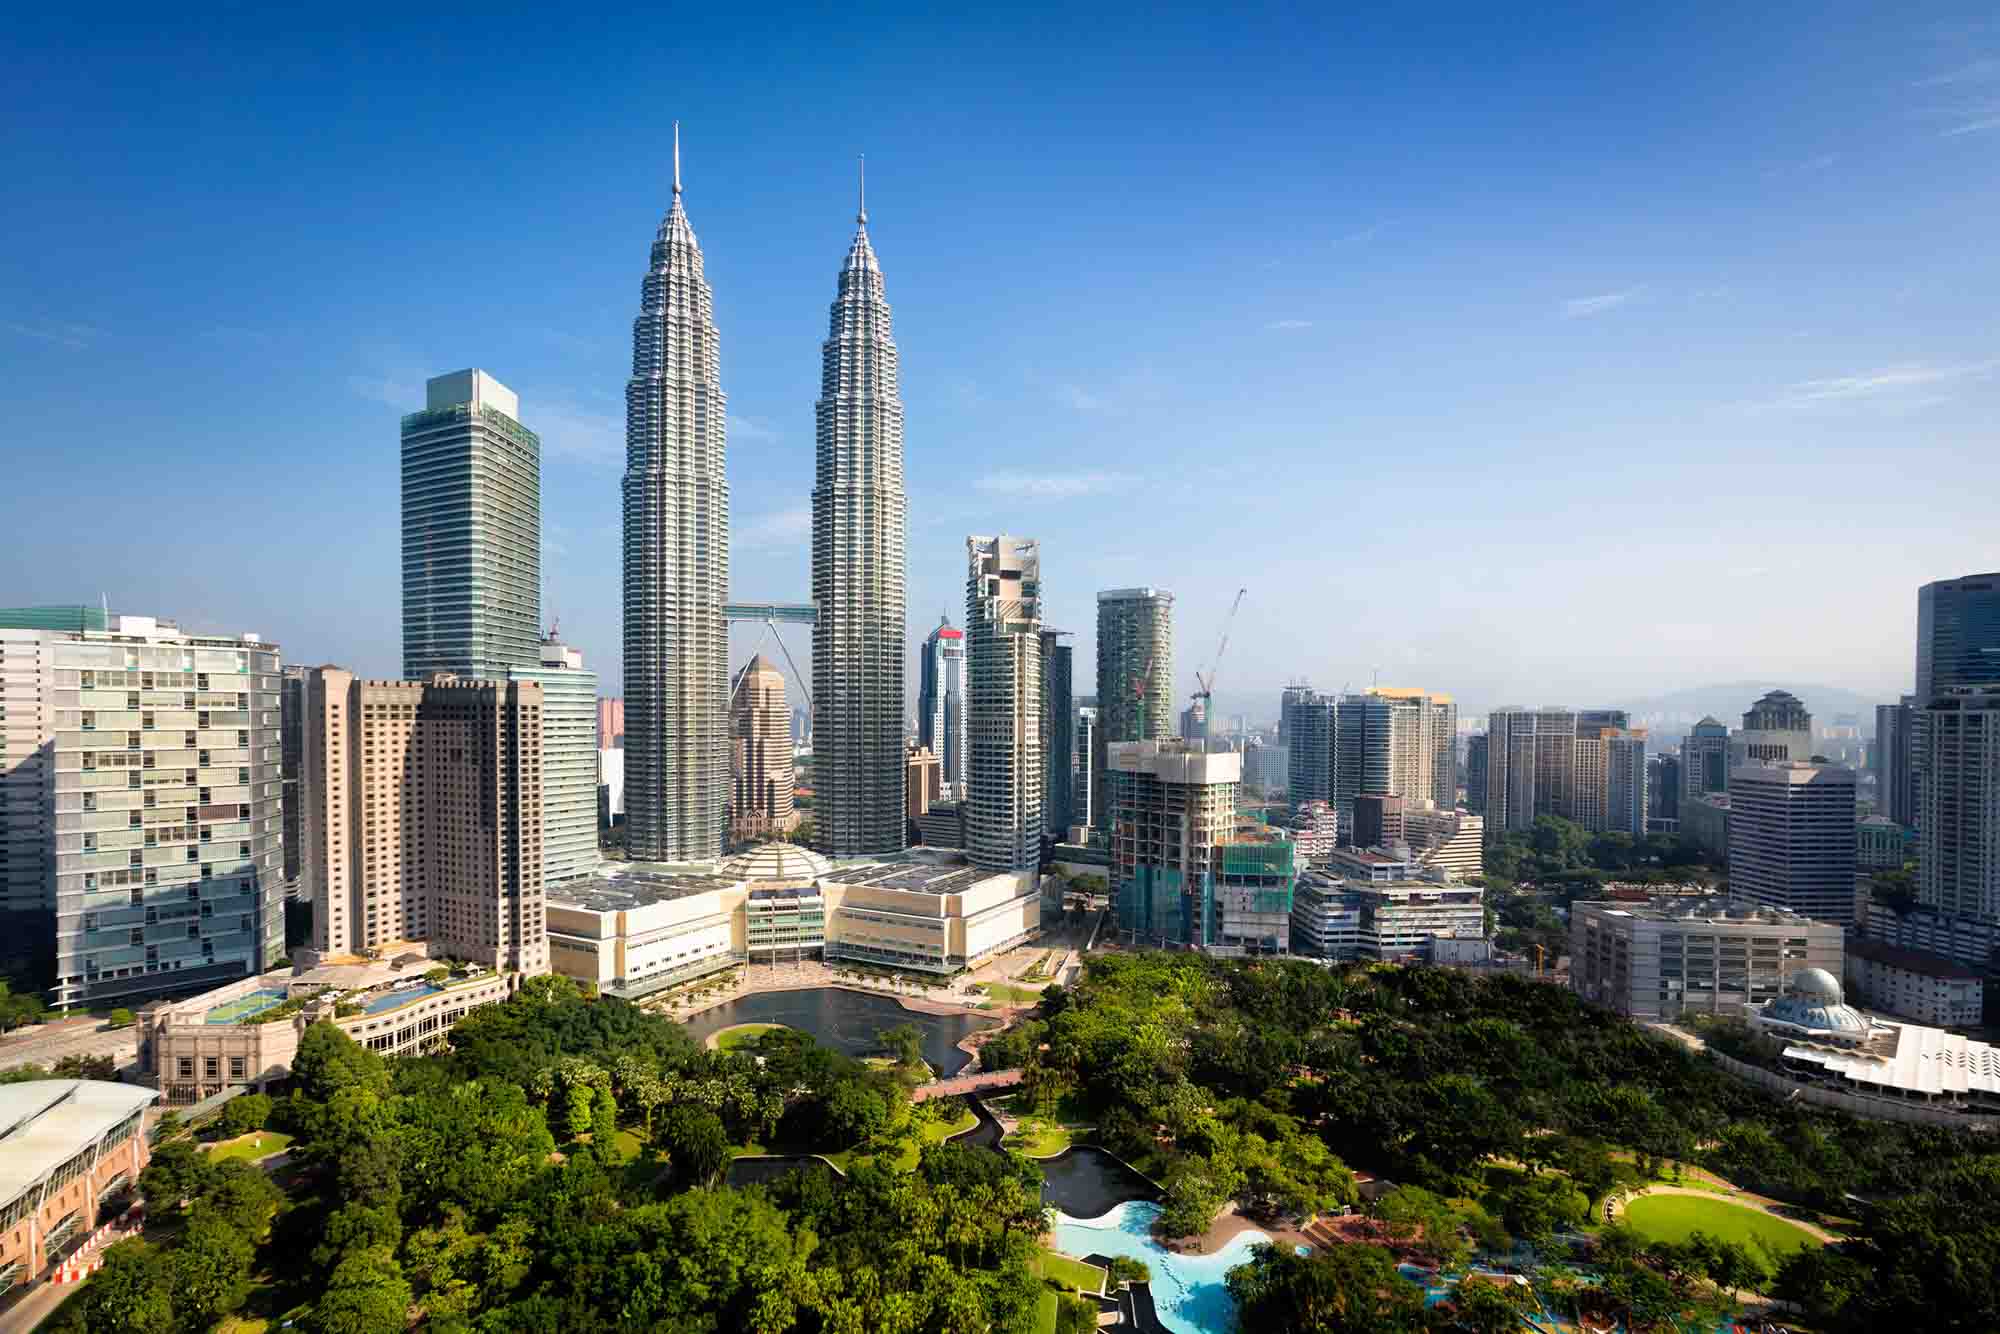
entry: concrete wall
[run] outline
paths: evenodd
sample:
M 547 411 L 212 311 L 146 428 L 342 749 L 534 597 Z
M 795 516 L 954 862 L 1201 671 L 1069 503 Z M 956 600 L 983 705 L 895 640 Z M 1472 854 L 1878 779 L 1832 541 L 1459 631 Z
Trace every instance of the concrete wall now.
M 1768 1091 L 1870 1119 L 1980 1131 L 2000 1131 L 2000 1117 L 1973 1115 L 1921 1104 L 1850 1094 L 1814 1085 L 1803 1084 L 1771 1071 L 1749 1065 L 1711 1049 L 1707 1052 L 1725 1072 Z

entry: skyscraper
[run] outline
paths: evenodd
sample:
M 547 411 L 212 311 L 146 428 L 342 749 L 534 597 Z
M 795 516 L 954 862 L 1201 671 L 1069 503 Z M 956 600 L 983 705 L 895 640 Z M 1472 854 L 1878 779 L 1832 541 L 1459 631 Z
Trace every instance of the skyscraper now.
M 1233 835 L 1242 757 L 1234 752 L 1215 752 L 1175 739 L 1113 743 L 1109 748 L 1111 890 L 1120 930 L 1142 941 L 1206 946 L 1216 941 L 1215 876 L 1219 868 L 1217 849 Z
M 1915 703 L 1918 709 L 1927 708 L 1934 697 L 1951 687 L 1985 685 L 2000 681 L 2000 571 L 1923 584 L 1919 592 Z
M 119 1003 L 164 991 L 189 991 L 265 971 L 284 953 L 279 653 L 255 635 L 223 636 L 183 632 L 170 621 L 128 615 L 110 618 L 107 630 L 58 635 L 48 646 L 53 671 L 51 769 L 57 840 L 54 856 L 57 954 L 54 999 L 58 1005 Z
M 816 405 L 816 471 L 813 495 L 812 588 L 819 615 L 813 638 L 815 847 L 837 857 L 898 852 L 906 843 L 904 708 L 907 510 L 903 463 L 903 406 L 899 394 L 898 357 L 881 270 L 869 241 L 864 197 L 857 216 L 857 231 L 841 271 L 822 354 L 822 393 Z
M 541 690 L 541 756 L 543 884 L 553 886 L 596 873 L 598 866 L 598 806 L 599 752 L 595 742 L 598 675 L 585 667 L 582 652 L 564 644 L 553 631 L 540 642 L 537 666 L 509 668 L 504 679 L 537 684 Z
M 483 370 L 465 369 L 428 380 L 425 410 L 404 416 L 401 425 L 404 677 L 416 680 L 441 671 L 468 677 L 499 677 L 511 666 L 532 667 L 538 663 L 540 630 L 540 448 L 538 436 L 521 424 L 517 395 Z
M 1924 709 L 1919 731 L 1927 752 L 1918 787 L 1918 899 L 1924 905 L 1950 915 L 2000 925 L 2000 681 L 1981 686 L 1941 686 Z
M 922 650 L 918 704 L 918 744 L 928 749 L 938 761 L 947 797 L 962 798 L 965 737 L 964 690 L 964 632 L 951 626 L 946 614 L 926 639 Z
M 1450 696 L 1419 689 L 1374 686 L 1363 694 L 1342 696 L 1336 707 L 1335 742 L 1338 757 L 1334 765 L 1333 789 L 1342 820 L 1352 836 L 1354 798 L 1364 793 L 1399 795 L 1408 809 L 1453 809 L 1456 804 L 1456 705 Z
M 677 128 L 672 204 L 654 239 L 633 336 L 633 374 L 627 386 L 627 465 L 622 484 L 624 681 L 626 707 L 626 797 L 628 845 L 634 859 L 653 861 L 707 860 L 720 857 L 728 782 L 726 601 L 729 557 L 729 491 L 725 472 L 726 401 L 720 387 L 718 338 L 701 249 L 682 208 Z
M 307 877 L 314 905 L 313 944 L 322 955 L 354 954 L 407 941 L 429 941 L 443 953 L 503 970 L 533 974 L 549 971 L 543 890 L 542 690 L 531 682 L 461 680 L 444 674 L 427 682 L 363 680 L 340 668 L 321 667 L 308 672 L 304 770 Z
M 1465 807 L 1469 812 L 1484 815 L 1487 804 L 1488 758 L 1489 738 L 1487 733 L 1474 733 L 1467 738 L 1466 766 L 1466 794 Z
M 1072 820 L 1072 758 L 1074 750 L 1073 647 L 1058 641 L 1069 632 L 1045 630 L 1040 633 L 1043 656 L 1043 735 L 1046 747 L 1045 774 L 1045 827 L 1050 834 L 1062 838 Z
M 1315 694 L 1306 686 L 1288 686 L 1281 700 L 1280 736 L 1287 749 L 1287 799 L 1294 809 L 1312 801 L 1333 802 L 1335 795 L 1338 756 L 1337 709 L 1333 697 Z
M 1852 924 L 1856 903 L 1856 830 L 1854 773 L 1849 769 L 1786 762 L 1738 767 L 1729 774 L 1729 860 L 1731 893 L 1829 923 Z
M 1870 751 L 1870 766 L 1877 781 L 1877 800 L 1881 810 L 1892 821 L 1907 828 L 1914 825 L 1915 791 L 1913 781 L 1912 750 L 1915 727 L 1916 701 L 1914 695 L 1904 695 L 1897 704 L 1876 706 L 1876 736 Z
M 1077 699 L 1074 715 L 1075 730 L 1072 763 L 1072 804 L 1071 823 L 1089 828 L 1099 827 L 1100 823 L 1094 806 L 1100 787 L 1096 779 L 1098 713 L 1094 696 L 1082 696 Z
M 1684 740 L 1681 755 L 1682 798 L 1686 799 L 1727 791 L 1729 728 L 1711 716 L 1705 716 L 1691 730 Z
M 1743 727 L 1730 736 L 1727 749 L 1729 770 L 1733 772 L 1744 765 L 1810 762 L 1813 752 L 1812 717 L 1801 701 L 1787 691 L 1773 690 L 1761 697 L 1742 715 Z
M 281 767 L 283 868 L 288 897 L 300 898 L 303 867 L 303 790 L 301 785 L 304 740 L 305 670 L 302 666 L 284 665 L 281 676 Z
M 743 842 L 766 839 L 793 828 L 795 783 L 785 679 L 770 661 L 758 653 L 738 674 L 732 693 L 731 729 L 734 754 L 734 794 L 731 813 L 732 841 Z
M 0 954 L 9 959 L 33 956 L 40 966 L 54 935 L 54 820 L 49 798 L 53 773 L 53 642 L 59 634 L 36 626 L 48 618 L 0 611 L 0 937 L 6 940 Z
M 967 538 L 967 654 L 969 735 L 967 797 L 964 802 L 966 851 L 973 866 L 992 871 L 1032 870 L 1039 866 L 1044 817 L 1046 749 L 1040 732 L 1043 709 L 1039 555 L 1035 541 L 1004 536 Z
M 1099 788 L 1092 803 L 1100 821 L 1109 820 L 1110 812 L 1104 785 L 1107 773 L 1106 747 L 1113 742 L 1170 737 L 1175 726 L 1172 686 L 1172 593 L 1162 589 L 1140 587 L 1102 591 L 1098 594 L 1096 692 L 1100 717 L 1093 762 Z

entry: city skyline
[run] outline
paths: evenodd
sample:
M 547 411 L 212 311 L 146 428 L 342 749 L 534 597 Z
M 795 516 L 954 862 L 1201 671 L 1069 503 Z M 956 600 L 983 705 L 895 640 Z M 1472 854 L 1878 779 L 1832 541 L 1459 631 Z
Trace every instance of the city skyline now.
M 1270 71 L 1271 95 L 1169 134 L 1156 123 L 1203 50 L 1199 22 L 1174 20 L 1077 88 L 1046 55 L 1027 59 L 1014 82 L 1017 35 L 1000 32 L 945 105 L 947 133 L 918 132 L 838 80 L 804 108 L 746 109 L 730 79 L 701 67 L 721 34 L 692 30 L 685 106 L 718 177 L 704 197 L 736 418 L 735 592 L 803 597 L 810 438 L 800 364 L 855 150 L 878 159 L 878 224 L 897 251 L 900 323 L 923 365 L 910 390 L 911 604 L 923 618 L 955 604 L 956 544 L 965 531 L 1036 531 L 1050 575 L 1049 622 L 1075 626 L 1089 662 L 1091 595 L 1144 580 L 1177 590 L 1184 644 L 1211 644 L 1243 564 L 1266 571 L 1245 601 L 1216 713 L 1275 696 L 1284 681 L 1435 680 L 1475 713 L 1508 700 L 1622 698 L 1702 675 L 1822 679 L 1890 700 L 1907 691 L 1905 587 L 1993 565 L 1966 477 L 1990 477 L 1993 360 L 1972 295 L 1995 263 L 1964 224 L 1990 188 L 1963 178 L 1987 131 L 1945 122 L 1994 40 L 1849 18 L 1814 29 L 1656 18 L 1661 31 L 1592 33 L 1612 50 L 1718 56 L 1698 97 L 1648 73 L 1583 128 L 1559 87 L 1541 105 L 1513 81 L 1575 66 L 1584 35 L 1561 33 L 1540 52 L 1477 24 L 1406 91 L 1369 68 L 1410 49 L 1373 34 L 1338 59 L 1352 92 L 1324 92 L 1335 22 L 1240 41 Z M 20 49 L 96 55 L 24 68 L 19 94 L 61 108 L 81 96 L 72 67 L 96 71 L 119 132 L 80 116 L 59 165 L 38 133 L 4 150 L 51 217 L 10 219 L 13 289 L 0 350 L 15 369 L 21 465 L 5 516 L 41 550 L 14 600 L 175 608 L 195 628 L 256 626 L 300 655 L 386 676 L 397 670 L 394 519 L 382 510 L 390 426 L 438 367 L 480 365 L 523 393 L 546 440 L 545 609 L 619 690 L 617 597 L 602 572 L 615 555 L 616 402 L 630 237 L 667 189 L 667 120 L 619 54 L 556 46 L 601 65 L 602 83 L 546 127 L 447 70 L 420 95 L 339 60 L 276 88 L 226 62 L 231 42 L 184 53 L 191 76 L 270 102 L 268 123 L 218 125 L 180 84 L 148 99 L 144 127 L 116 114 L 143 57 L 28 25 Z M 231 463 L 268 454 L 263 418 L 308 400 L 285 454 L 352 459 L 336 476 L 248 470 L 288 559 L 250 572 L 234 606 L 144 556 L 146 524 L 86 544 L 66 518 L 60 459 L 70 404 L 89 398 L 110 437 L 158 431 Z M 1395 516 L 1394 497 L 1420 494 L 1432 564 L 1396 608 L 1360 593 L 1383 569 L 1365 554 L 1339 575 L 1296 554 L 1319 509 L 1311 487 L 1261 485 L 1326 458 L 1343 499 Z M 1506 478 L 1549 472 L 1629 502 L 1580 516 L 1554 551 L 1505 518 Z M 1606 637 L 1590 630 L 1616 561 L 1672 564 L 1700 601 Z M 1217 492 L 1256 497 L 1258 519 L 1157 546 L 1100 541 L 1095 515 L 1144 505 L 1167 526 L 1210 514 Z M 1522 58 L 1517 76 L 1476 83 L 1494 114 L 1476 131 L 1427 112 L 1422 93 L 1493 41 Z M 1786 537 L 1708 531 L 1706 502 L 1779 490 L 1797 509 Z M 497 160 L 528 206 L 437 226 L 466 176 Z M 1805 110 L 1800 122 L 1735 143 L 1776 70 Z M 354 116 L 315 121 L 316 151 L 272 156 L 308 108 L 364 92 L 379 98 Z M 191 207 L 255 187 L 340 204 L 276 215 Z M 266 298 L 274 280 L 297 292 L 324 356 L 298 357 Z M 1654 124 L 1673 101 L 1685 137 L 1606 171 L 1608 145 Z M 894 35 L 880 57 L 916 98 L 938 89 L 910 40 Z M 1648 183 L 1698 163 L 1709 188 L 1662 214 Z M 144 198 L 165 210 L 138 257 L 109 239 Z M 1549 613 L 1533 637 L 1517 634 L 1513 594 L 1532 585 Z M 304 60 L 307 42 L 282 28 L 264 35 L 274 70 Z M 1033 208 L 1037 265 L 1013 266 L 1019 206 Z M 188 333 L 163 349 L 127 333 L 126 318 Z M 820 69 L 854 38 L 810 25 Z M 1320 591 L 1319 615 L 1301 619 L 1284 590 L 1305 581 Z M 1866 486 L 1868 459 L 1900 459 L 1897 488 Z M 1177 715 L 1201 660 L 1184 652 L 1173 687 Z M 1094 174 L 1112 144 L 1129 149 L 1110 187 Z M 1189 239 L 1225 227 L 1249 244 L 1214 248 Z M 1749 594 L 1767 578 L 1789 590 L 1781 609 Z M 1512 165 L 1547 199 L 1495 183 Z M 309 609 L 292 594 L 303 579 L 332 595 Z M 1400 550 L 1407 522 L 1388 518 L 1381 546 Z M 1526 146 L 1546 124 L 1563 126 L 1559 144 Z M 321 281 L 291 282 L 308 251 Z M 1733 232 L 1734 247 L 1682 238 Z

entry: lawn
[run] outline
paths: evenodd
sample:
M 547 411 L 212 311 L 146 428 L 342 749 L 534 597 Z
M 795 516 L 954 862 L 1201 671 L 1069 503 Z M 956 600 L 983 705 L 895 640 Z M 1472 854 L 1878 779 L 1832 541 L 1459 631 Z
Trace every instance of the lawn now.
M 613 1144 L 621 1160 L 628 1162 L 638 1158 L 643 1150 L 643 1141 L 638 1133 L 630 1129 L 620 1129 L 614 1135 Z
M 971 1111 L 966 1109 L 956 1121 L 947 1122 L 935 1119 L 925 1122 L 920 1129 L 920 1137 L 923 1143 L 935 1144 L 955 1135 L 971 1129 L 978 1124 L 978 1117 Z
M 1811 1234 L 1781 1219 L 1717 1198 L 1675 1195 L 1650 1194 L 1632 1198 L 1625 1207 L 1624 1221 L 1645 1238 L 1682 1244 L 1694 1230 L 1716 1238 L 1746 1245 L 1757 1239 L 1779 1256 L 1800 1246 L 1821 1244 Z
M 1041 999 L 1041 991 L 1032 988 L 1018 987 L 1002 983 L 981 983 L 975 985 L 975 989 L 985 994 L 996 1003 L 1005 1004 L 1038 1004 Z
M 284 1151 L 292 1142 L 292 1136 L 269 1130 L 263 1130 L 236 1137 L 231 1140 L 218 1142 L 209 1151 L 212 1161 L 234 1160 L 253 1161 Z
M 725 1051 L 733 1051 L 752 1045 L 764 1033 L 785 1027 L 785 1025 L 769 1023 L 747 1023 L 723 1029 L 716 1035 L 716 1048 Z
M 1103 1291 L 1106 1280 L 1105 1271 L 1098 1267 L 1044 1248 L 1031 1266 L 1037 1274 L 1079 1292 L 1097 1293 Z
M 1055 1334 L 1059 1312 L 1059 1296 L 1054 1290 L 1044 1287 L 1038 1295 L 1036 1315 L 1035 1334 Z

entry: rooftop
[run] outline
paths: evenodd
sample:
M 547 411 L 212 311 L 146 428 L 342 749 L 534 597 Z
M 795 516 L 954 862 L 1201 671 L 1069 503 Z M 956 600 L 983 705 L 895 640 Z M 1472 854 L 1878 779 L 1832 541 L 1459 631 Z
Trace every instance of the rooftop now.
M 1850 955 L 1922 975 L 1949 981 L 1980 982 L 1981 974 L 1948 958 L 1888 944 L 1865 937 L 1851 936 L 1846 942 L 1846 952 Z
M 549 887 L 544 893 L 547 904 L 553 907 L 573 907 L 595 912 L 623 911 L 727 888 L 734 880 L 720 875 L 647 871 L 630 871 L 615 877 L 589 877 Z
M 121 1122 L 143 1110 L 159 1096 L 156 1090 L 106 1080 L 34 1080 L 0 1087 L 0 1202 L 10 1202 Z
M 1657 922 L 1762 923 L 1809 924 L 1811 919 L 1787 910 L 1723 896 L 1658 895 L 1648 904 L 1600 900 L 1579 900 L 1572 909 L 1597 910 L 1606 916 L 1624 917 Z
M 718 867 L 718 874 L 733 879 L 754 881 L 769 880 L 817 879 L 830 872 L 831 864 L 824 856 L 804 846 L 773 840 L 726 858 Z
M 836 884 L 934 894 L 945 894 L 961 892 L 997 873 L 963 866 L 896 863 L 879 863 L 840 869 L 829 877 Z

